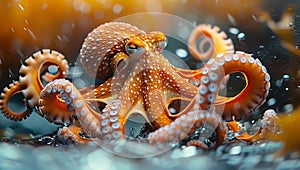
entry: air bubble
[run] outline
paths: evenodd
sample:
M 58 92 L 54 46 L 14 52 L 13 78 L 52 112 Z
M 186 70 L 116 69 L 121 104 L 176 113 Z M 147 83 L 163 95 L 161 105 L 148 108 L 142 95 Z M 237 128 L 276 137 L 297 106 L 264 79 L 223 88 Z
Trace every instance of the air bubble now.
M 48 72 L 52 74 L 56 74 L 58 71 L 58 66 L 54 65 L 50 65 L 48 68 Z
M 240 154 L 242 150 L 241 146 L 235 146 L 231 148 L 229 152 L 230 155 L 236 155 Z
M 284 112 L 288 112 L 288 113 L 293 111 L 294 108 L 292 104 L 287 104 L 283 106 L 283 110 Z
M 239 40 L 244 40 L 246 36 L 246 34 L 242 32 L 238 34 L 237 37 Z
M 75 66 L 70 68 L 71 77 L 73 78 L 77 78 L 81 77 L 83 73 L 82 68 L 78 67 L 79 66 Z
M 123 6 L 119 4 L 115 4 L 113 7 L 113 12 L 116 14 L 118 14 L 122 12 L 123 8 Z
M 176 51 L 176 55 L 180 57 L 181 58 L 186 58 L 188 55 L 187 51 L 184 49 L 177 49 Z
M 277 87 L 283 86 L 282 85 L 282 80 L 277 80 L 275 83 Z
M 41 10 L 46 10 L 48 7 L 48 5 L 45 1 L 41 6 Z
M 285 79 L 289 79 L 290 77 L 290 76 L 286 74 L 287 75 L 283 75 L 284 80 Z
M 80 12 L 84 14 L 86 14 L 90 12 L 91 8 L 90 4 L 85 2 L 81 0 L 75 0 L 73 3 L 73 9 L 76 11 Z
M 269 105 L 267 106 L 271 106 L 274 105 L 276 103 L 276 99 L 274 98 L 270 98 L 267 103 Z
M 230 29 L 229 27 L 229 32 L 235 35 L 239 34 L 239 29 L 232 27 Z

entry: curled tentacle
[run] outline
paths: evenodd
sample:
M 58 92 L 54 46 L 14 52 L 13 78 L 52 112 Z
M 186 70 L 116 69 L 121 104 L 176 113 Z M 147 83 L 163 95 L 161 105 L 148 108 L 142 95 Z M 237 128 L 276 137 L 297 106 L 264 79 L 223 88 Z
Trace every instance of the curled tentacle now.
M 227 38 L 227 35 L 222 31 L 220 31 L 220 28 L 216 26 L 213 26 L 209 24 L 199 24 L 193 31 L 190 35 L 188 42 L 189 50 L 195 59 L 200 60 L 207 60 L 216 56 L 216 54 L 223 53 L 227 51 L 233 51 L 234 47 L 231 39 Z M 199 47 L 197 47 L 198 45 L 198 41 L 200 41 Z M 208 44 L 208 50 L 207 48 L 206 50 L 207 46 Z
M 32 112 L 32 108 L 27 105 L 27 103 L 26 102 L 27 110 L 21 113 L 17 113 L 9 109 L 8 104 L 10 98 L 17 93 L 21 92 L 25 87 L 23 84 L 22 86 L 19 82 L 15 82 L 11 84 L 10 83 L 9 87 L 4 88 L 3 92 L 1 95 L 0 106 L 0 110 L 1 110 L 3 115 L 9 119 L 13 120 L 20 121 L 27 118 Z
M 204 68 L 197 71 L 180 70 L 181 76 L 184 77 L 190 78 L 194 77 L 193 84 L 197 84 L 199 90 L 199 94 L 195 98 L 198 105 L 196 105 L 194 110 L 203 109 L 207 109 L 208 105 L 213 103 L 216 107 L 218 113 L 223 115 L 223 119 L 231 121 L 234 115 L 235 120 L 240 120 L 243 114 L 246 114 L 257 109 L 261 105 L 265 102 L 265 98 L 267 97 L 270 86 L 270 75 L 268 74 L 266 69 L 258 59 L 254 59 L 251 55 L 243 52 L 238 51 L 237 53 L 229 52 L 222 54 L 223 53 L 218 54 L 216 58 L 213 58 L 208 61 Z M 243 90 L 239 92 L 236 96 L 232 97 L 226 97 L 218 95 L 219 86 L 224 76 L 228 75 L 236 72 L 241 72 L 244 76 L 246 81 L 246 85 Z
M 155 146 L 162 147 L 169 145 L 173 143 L 177 143 L 188 136 L 195 132 L 198 129 L 206 126 L 210 126 L 213 127 L 217 134 L 217 138 L 216 145 L 219 145 L 225 142 L 225 141 L 227 130 L 223 121 L 222 121 L 220 116 L 214 112 L 211 113 L 207 111 L 193 111 L 181 116 L 178 118 L 173 122 L 168 125 L 157 130 L 152 133 L 150 133 L 148 137 L 149 143 Z M 213 131 L 209 134 L 211 135 L 214 131 Z M 207 138 L 209 137 L 208 135 Z
M 45 87 L 41 92 L 41 104 L 43 104 L 42 100 L 49 98 L 57 105 L 59 103 L 62 107 L 57 108 L 64 110 L 69 110 L 69 114 L 66 115 L 62 114 L 52 115 L 50 116 L 56 119 L 53 121 L 60 120 L 65 121 L 71 119 L 71 113 L 74 113 L 77 117 L 79 121 L 81 126 L 88 134 L 92 136 L 96 136 L 101 134 L 100 124 L 101 116 L 88 106 L 82 97 L 80 93 L 74 86 L 74 85 L 67 80 L 61 79 L 57 79 L 52 82 L 48 83 Z M 51 110 L 50 114 L 55 114 L 55 111 Z M 50 115 L 45 115 L 48 116 Z
M 108 140 L 118 139 L 122 137 L 122 135 L 120 130 L 120 126 L 118 114 L 120 105 L 120 101 L 115 100 L 104 108 L 101 115 L 95 111 L 87 104 L 85 100 L 80 93 L 74 86 L 74 85 L 67 80 L 61 79 L 57 79 L 52 82 L 48 83 L 41 93 L 41 100 L 50 97 L 55 101 L 60 102 L 56 95 L 60 95 L 62 100 L 65 102 L 67 108 L 75 114 L 78 119 L 83 130 L 91 137 L 96 138 L 100 138 Z M 48 90 L 50 86 L 52 90 Z
M 72 125 L 68 127 L 63 127 L 59 129 L 57 133 L 58 137 L 61 142 L 71 143 L 78 144 L 84 144 L 92 140 L 89 138 L 85 138 L 80 134 L 83 133 L 81 128 L 74 125 Z
M 23 75 L 20 76 L 20 84 L 21 84 L 26 87 L 22 92 L 23 92 L 24 96 L 28 99 L 28 103 L 30 107 L 38 106 L 38 102 L 40 97 L 40 93 L 41 91 L 44 87 L 40 78 L 40 77 L 42 73 L 47 67 L 51 65 L 55 65 L 58 66 L 58 73 L 52 78 L 64 78 L 67 76 L 69 65 L 68 67 L 68 63 L 64 58 L 64 56 L 56 51 L 47 49 L 44 49 L 44 50 L 37 52 L 30 57 L 26 60 L 24 65 L 22 65 L 19 72 Z M 49 75 L 48 78 L 50 78 Z
M 64 92 L 63 91 L 62 87 L 54 83 L 50 83 L 46 85 L 41 93 L 39 103 L 39 108 L 42 115 L 43 116 L 50 122 L 54 122 L 56 124 L 61 124 L 66 123 L 68 124 L 72 122 L 72 112 L 74 108 L 67 104 L 71 102 L 69 100 L 65 101 L 66 97 L 65 95 L 59 93 L 62 92 Z
M 243 90 L 239 92 L 236 96 L 232 97 L 223 97 L 218 95 L 214 103 L 217 109 L 217 112 L 222 113 L 222 109 L 223 111 L 223 118 L 226 120 L 232 120 L 234 115 L 236 120 L 242 119 L 242 114 L 247 114 L 251 112 L 256 110 L 259 106 L 263 104 L 268 94 L 268 91 L 270 87 L 270 75 L 268 74 L 266 69 L 258 59 L 254 59 L 251 55 L 243 52 L 235 52 L 237 53 L 228 52 L 224 55 L 219 55 L 217 58 L 209 60 L 207 65 L 213 69 L 218 66 L 224 74 L 227 75 L 236 72 L 241 72 L 244 76 L 246 81 L 246 85 Z M 222 78 L 221 76 L 219 82 Z M 224 111 L 223 107 L 224 105 Z

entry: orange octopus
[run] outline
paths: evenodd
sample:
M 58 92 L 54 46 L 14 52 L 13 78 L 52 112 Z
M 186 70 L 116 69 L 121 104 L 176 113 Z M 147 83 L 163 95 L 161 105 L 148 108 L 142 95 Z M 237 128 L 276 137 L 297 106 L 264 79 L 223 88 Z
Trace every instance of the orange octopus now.
M 11 120 L 22 120 L 29 116 L 33 108 L 38 108 L 38 112 L 49 121 L 58 124 L 69 125 L 59 130 L 58 134 L 67 140 L 82 143 L 95 139 L 99 139 L 103 141 L 111 141 L 126 138 L 125 132 L 127 119 L 134 113 L 141 114 L 152 128 L 151 132 L 147 136 L 148 143 L 155 146 L 162 147 L 179 142 L 203 127 L 210 126 L 214 128 L 217 135 L 215 144 L 219 145 L 225 142 L 228 129 L 235 131 L 235 126 L 227 126 L 226 121 L 233 121 L 232 124 L 239 125 L 234 121 L 242 119 L 244 114 L 250 113 L 256 109 L 265 101 L 270 85 L 270 77 L 266 69 L 258 59 L 254 59 L 249 53 L 228 51 L 227 46 L 233 47 L 229 40 L 225 41 L 227 37 L 211 35 L 208 37 L 217 37 L 214 43 L 226 41 L 225 49 L 224 53 L 214 54 L 204 67 L 198 70 L 190 70 L 177 68 L 170 64 L 161 53 L 167 45 L 167 38 L 163 33 L 156 31 L 147 33 L 130 24 L 118 22 L 112 22 L 101 25 L 89 33 L 82 46 L 80 53 L 80 62 L 85 71 L 93 78 L 105 82 L 100 85 L 87 87 L 79 90 L 69 81 L 64 79 L 68 73 L 68 65 L 62 54 L 52 50 L 43 50 L 34 54 L 26 60 L 20 71 L 21 76 L 19 80 L 3 90 L 0 106 L 3 114 Z M 246 81 L 246 87 L 234 97 L 226 97 L 218 95 L 220 83 L 224 77 L 235 72 L 240 72 L 244 74 Z M 15 113 L 8 108 L 9 97 L 20 91 L 25 95 L 27 110 L 23 113 Z M 49 82 L 44 88 L 40 75 L 48 66 L 55 64 L 59 69 L 56 75 L 46 73 L 42 78 Z M 188 143 L 194 145 L 205 146 L 201 140 L 193 140 Z M 96 103 L 105 107 L 93 107 L 91 103 Z M 82 131 L 88 138 L 82 137 Z M 211 31 L 204 34 L 215 34 Z M 217 45 L 222 47 L 222 42 Z

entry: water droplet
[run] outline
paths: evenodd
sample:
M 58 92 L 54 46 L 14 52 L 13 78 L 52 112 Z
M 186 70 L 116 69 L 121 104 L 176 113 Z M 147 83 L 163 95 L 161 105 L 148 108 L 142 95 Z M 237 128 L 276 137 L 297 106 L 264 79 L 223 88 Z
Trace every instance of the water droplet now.
M 229 32 L 235 35 L 237 35 L 239 33 L 239 29 L 232 27 L 230 29 L 229 27 Z
M 20 4 L 18 4 L 18 7 L 23 11 L 24 11 L 24 7 Z
M 229 154 L 233 155 L 237 155 L 241 153 L 242 149 L 241 146 L 235 146 L 231 148 L 229 152 Z
M 236 22 L 234 18 L 231 14 L 227 13 L 227 16 L 230 22 L 234 25 L 236 25 Z
M 254 21 L 257 21 L 257 19 L 255 15 L 251 15 Z
M 74 10 L 85 14 L 90 12 L 91 8 L 90 4 L 82 0 L 75 0 L 73 3 L 73 8 Z
M 197 154 L 197 151 L 195 146 L 190 146 L 186 147 L 186 148 L 182 150 L 182 157 L 189 157 L 193 156 Z
M 122 12 L 123 8 L 124 7 L 120 4 L 115 4 L 113 7 L 113 12 L 116 14 L 118 14 Z
M 244 40 L 246 36 L 246 34 L 242 32 L 238 34 L 237 37 L 239 40 Z
M 8 69 L 9 73 L 9 77 L 13 77 L 13 73 L 11 69 Z
M 83 88 L 87 86 L 87 83 L 83 80 L 79 78 L 76 78 L 76 80 L 75 78 L 73 82 L 75 86 L 79 88 Z
M 70 71 L 72 78 L 76 78 L 80 77 L 83 73 L 82 69 L 81 68 L 77 66 L 72 66 L 74 67 L 70 67 Z
M 293 111 L 294 108 L 292 104 L 287 104 L 283 106 L 283 110 L 284 112 L 288 112 L 288 113 Z
M 176 55 L 180 57 L 180 58 L 184 58 L 188 56 L 188 54 L 186 50 L 184 49 L 177 49 L 176 51 Z
M 56 74 L 58 71 L 58 66 L 54 65 L 50 65 L 48 68 L 48 72 L 52 74 Z
M 59 35 L 57 35 L 57 39 L 60 41 L 63 41 L 62 37 Z
M 283 86 L 282 85 L 282 80 L 277 80 L 275 83 L 277 87 Z
M 36 40 L 36 37 L 34 33 L 29 29 L 28 28 L 28 32 L 32 39 L 35 40 Z
M 290 76 L 286 74 L 287 75 L 283 75 L 283 78 L 288 80 L 290 77 Z
M 274 98 L 270 98 L 267 103 L 269 105 L 267 106 L 271 106 L 274 105 L 276 103 L 276 99 Z
M 41 10 L 46 10 L 48 6 L 48 5 L 45 1 L 41 6 Z

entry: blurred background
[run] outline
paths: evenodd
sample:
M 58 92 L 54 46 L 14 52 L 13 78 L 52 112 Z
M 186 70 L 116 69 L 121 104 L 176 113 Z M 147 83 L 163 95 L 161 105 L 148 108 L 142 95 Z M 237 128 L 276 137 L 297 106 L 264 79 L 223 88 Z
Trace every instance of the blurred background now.
M 219 26 L 233 40 L 236 50 L 240 50 L 254 54 L 254 58 L 259 58 L 268 70 L 271 76 L 271 87 L 269 95 L 265 104 L 252 116 L 257 117 L 266 109 L 271 108 L 281 112 L 290 112 L 300 104 L 300 56 L 286 49 L 281 43 L 284 36 L 280 36 L 264 21 L 270 21 L 279 22 L 284 12 L 290 8 L 296 9 L 291 16 L 293 20 L 284 28 L 292 33 L 293 40 L 292 45 L 297 49 L 300 44 L 300 1 L 288 0 L 283 1 L 277 0 L 146 0 L 142 1 L 136 0 L 44 0 L 37 1 L 25 0 L 0 0 L 0 91 L 6 86 L 14 80 L 18 80 L 19 74 L 18 72 L 22 62 L 29 56 L 41 49 L 48 48 L 61 52 L 68 60 L 71 64 L 75 62 L 84 39 L 90 31 L 99 25 L 131 14 L 142 12 L 160 12 L 172 14 L 185 19 L 196 25 L 202 23 L 207 23 Z M 7 120 L 0 114 L 0 125 L 8 135 L 21 124 L 26 129 L 33 129 L 31 133 L 36 134 L 45 132 L 56 128 L 47 121 L 34 114 L 22 123 Z M 191 68 L 195 68 L 197 64 L 190 55 L 185 60 Z M 168 47 L 170 51 L 175 51 L 178 46 L 173 44 Z M 261 20 L 260 17 L 268 14 L 270 18 Z M 229 83 L 228 89 L 234 89 L 234 83 Z

